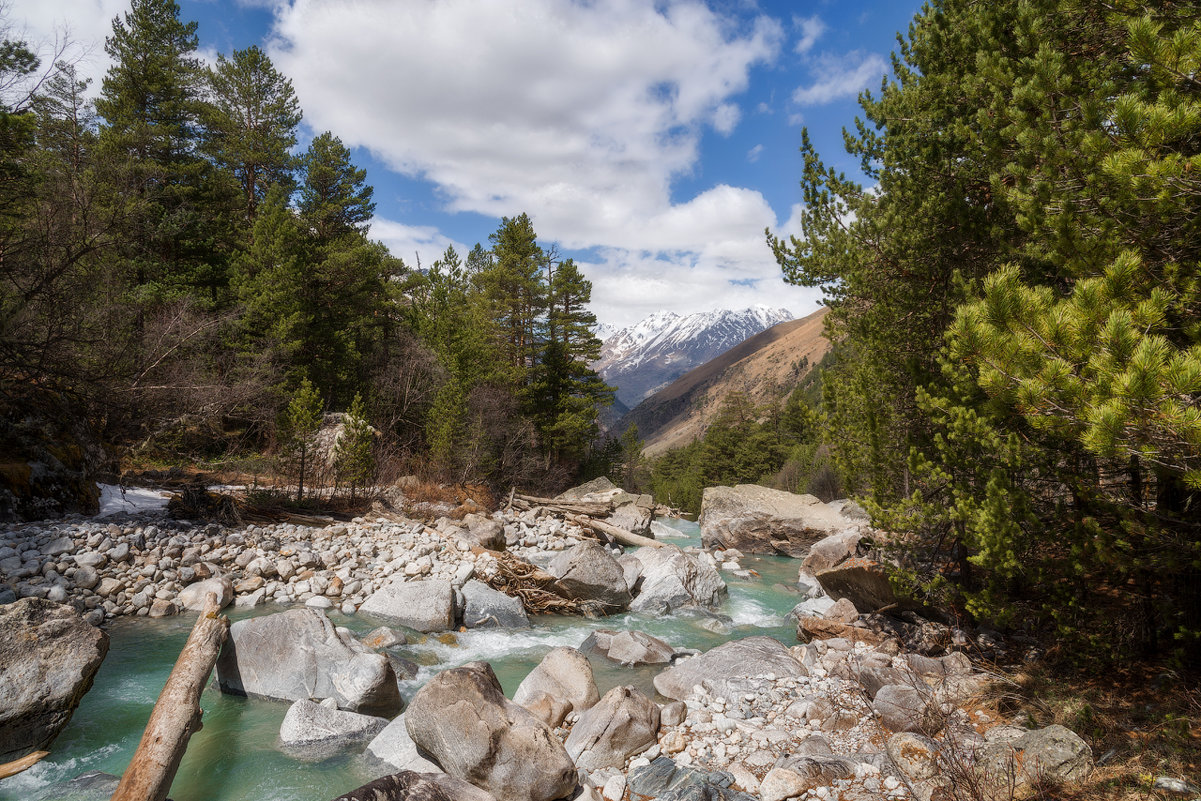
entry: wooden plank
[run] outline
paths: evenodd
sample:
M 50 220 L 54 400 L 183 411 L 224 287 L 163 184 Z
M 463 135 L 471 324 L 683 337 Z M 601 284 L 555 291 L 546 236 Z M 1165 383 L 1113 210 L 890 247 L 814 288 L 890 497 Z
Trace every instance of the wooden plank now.
M 204 607 L 157 701 L 141 740 L 110 801 L 164 801 L 186 750 L 189 738 L 202 727 L 199 700 L 228 633 L 229 619 L 218 614 L 217 595 L 210 593 L 206 596 Z

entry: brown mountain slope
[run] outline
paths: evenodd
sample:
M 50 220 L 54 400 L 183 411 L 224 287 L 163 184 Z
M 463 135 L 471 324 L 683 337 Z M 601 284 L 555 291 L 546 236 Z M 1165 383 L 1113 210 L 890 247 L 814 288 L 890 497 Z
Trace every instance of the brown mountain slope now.
M 780 401 L 829 350 L 829 343 L 823 335 L 823 320 L 828 309 L 824 308 L 804 318 L 781 323 L 748 339 L 716 358 L 692 370 L 639 404 L 622 418 L 616 430 L 623 431 L 631 424 L 636 424 L 645 444 L 644 454 L 653 456 L 671 448 L 684 445 L 701 435 L 727 394 L 736 390 L 743 390 L 757 403 Z

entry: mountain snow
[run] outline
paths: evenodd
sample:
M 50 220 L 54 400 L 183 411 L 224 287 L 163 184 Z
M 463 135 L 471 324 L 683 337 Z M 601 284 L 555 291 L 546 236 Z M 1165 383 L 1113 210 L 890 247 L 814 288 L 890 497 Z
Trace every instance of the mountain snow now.
M 617 398 L 630 407 L 690 370 L 717 356 L 748 338 L 779 323 L 794 319 L 794 315 L 786 309 L 773 309 L 763 304 L 740 310 L 718 310 L 682 316 L 669 310 L 656 312 L 634 325 L 617 331 L 605 332 L 600 359 L 593 365 L 608 384 L 618 386 Z

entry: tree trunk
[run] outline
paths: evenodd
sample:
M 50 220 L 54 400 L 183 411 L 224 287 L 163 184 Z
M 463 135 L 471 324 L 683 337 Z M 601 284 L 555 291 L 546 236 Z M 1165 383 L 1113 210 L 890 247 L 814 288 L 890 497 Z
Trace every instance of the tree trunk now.
M 229 629 L 229 619 L 217 614 L 219 610 L 215 593 L 209 593 L 202 611 L 157 701 L 142 738 L 110 801 L 165 801 L 191 735 L 201 728 L 200 696 L 217 659 Z
M 633 533 L 619 527 L 581 515 L 567 514 L 565 518 L 577 524 L 606 534 L 622 544 L 637 547 L 649 546 L 659 548 L 666 547 L 665 543 Z

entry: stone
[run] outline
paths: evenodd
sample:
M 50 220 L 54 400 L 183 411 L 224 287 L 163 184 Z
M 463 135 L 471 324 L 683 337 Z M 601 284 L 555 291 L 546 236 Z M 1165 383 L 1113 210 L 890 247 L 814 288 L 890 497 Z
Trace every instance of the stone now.
M 361 641 L 365 646 L 375 649 L 387 648 L 407 644 L 407 638 L 403 633 L 390 628 L 381 626 L 373 630 L 363 637 Z
M 850 642 L 862 642 L 871 645 L 880 645 L 888 639 L 886 635 L 867 629 L 823 618 L 806 616 L 798 619 L 797 638 L 805 643 L 815 640 L 844 639 Z
M 607 522 L 617 527 L 641 536 L 651 536 L 651 523 L 654 517 L 654 501 L 650 495 L 635 496 L 632 501 L 618 505 L 608 517 Z
M 856 525 L 812 495 L 800 495 L 753 485 L 738 485 L 733 487 L 709 487 L 704 490 L 699 519 L 703 546 L 707 548 L 736 548 L 745 553 L 776 554 L 799 558 L 807 555 L 812 545 L 824 538 Z
M 223 608 L 232 603 L 235 596 L 233 582 L 222 575 L 196 582 L 187 586 L 179 593 L 178 600 L 182 607 L 191 611 L 201 611 L 204 607 L 205 596 L 211 592 L 216 595 L 219 608 Z
M 317 610 L 304 608 L 238 621 L 233 624 L 216 666 L 218 685 L 223 692 L 290 700 L 333 697 L 339 709 L 390 718 L 401 711 L 402 704 L 395 674 L 388 659 L 373 652 L 349 636 L 340 637 L 331 622 Z
M 892 735 L 889 739 L 886 747 L 887 753 L 893 764 L 907 782 L 917 801 L 931 801 L 950 782 L 947 777 L 939 775 L 939 743 L 918 733 L 903 732 Z
M 626 775 L 619 773 L 606 779 L 601 789 L 601 794 L 604 801 L 621 801 L 624 797 L 627 784 Z
M 90 771 L 69 780 L 55 783 L 28 798 L 28 801 L 110 801 L 120 781 L 119 777 L 98 771 Z
M 918 732 L 930 735 L 935 734 L 942 728 L 942 723 L 936 719 L 928 705 L 926 697 L 914 687 L 906 685 L 888 685 L 879 689 L 872 703 L 872 707 L 879 716 L 882 725 L 894 732 Z
M 371 740 L 366 749 L 366 753 L 386 763 L 397 771 L 413 771 L 425 773 L 434 773 L 441 772 L 441 768 L 421 755 L 408 732 L 405 721 L 405 714 L 396 717 Z
M 858 545 L 862 538 L 859 530 L 848 530 L 829 535 L 813 544 L 802 561 L 801 570 L 811 575 L 834 567 L 846 560 L 856 555 Z
M 802 795 L 814 786 L 810 780 L 796 772 L 786 768 L 773 768 L 766 775 L 760 784 L 759 794 L 762 801 L 781 801 L 789 797 Z
M 661 726 L 665 728 L 679 725 L 684 722 L 687 712 L 687 706 L 681 701 L 672 701 L 662 706 L 661 711 Z
M 49 746 L 67 724 L 83 696 L 91 687 L 94 677 L 108 651 L 109 639 L 107 634 L 84 621 L 72 607 L 34 598 L 25 598 L 0 607 L 0 765 Z
M 858 611 L 850 599 L 844 597 L 839 599 L 830 607 L 825 612 L 822 616 L 827 619 L 838 623 L 847 624 L 852 624 L 858 619 L 859 615 Z
M 107 563 L 108 557 L 102 553 L 93 551 L 75 555 L 73 559 L 77 566 L 84 566 L 97 568 L 101 568 Z
M 148 615 L 151 618 L 159 618 L 177 615 L 179 612 L 179 608 L 175 601 L 170 599 L 156 598 L 151 604 Z
M 672 667 L 658 674 L 653 680 L 654 688 L 665 697 L 682 701 L 692 695 L 694 686 L 701 685 L 709 692 L 730 701 L 740 700 L 744 679 L 771 674 L 778 678 L 799 678 L 808 676 L 808 671 L 781 642 L 768 637 L 756 636 L 725 643 L 697 656 L 679 661 Z
M 420 773 L 407 770 L 380 778 L 338 797 L 332 801 L 496 801 L 495 797 L 464 781 L 444 774 Z
M 79 589 L 90 590 L 96 587 L 100 581 L 100 577 L 95 568 L 88 566 L 77 568 L 73 580 L 75 584 Z
M 520 684 L 512 697 L 516 704 L 523 704 L 537 692 L 544 692 L 571 705 L 571 709 L 578 713 L 590 708 L 598 702 L 600 698 L 591 666 L 586 657 L 574 648 L 560 647 L 551 650 Z
M 465 530 L 461 528 L 456 530 L 455 534 L 463 542 L 489 550 L 500 551 L 506 550 L 506 543 L 503 525 L 499 522 L 477 514 L 468 514 L 462 520 Z
M 1026 732 L 1007 742 L 994 742 L 987 744 L 978 758 L 978 765 L 985 774 L 986 781 L 997 786 L 1010 780 L 1011 775 L 1016 784 L 1019 796 L 1024 796 L 1046 780 L 1055 784 L 1076 784 L 1087 778 L 1094 765 L 1091 748 L 1075 733 L 1063 726 L 1055 724 L 1045 728 Z
M 565 748 L 578 768 L 591 771 L 607 768 L 622 768 L 629 758 L 640 753 L 655 744 L 660 724 L 660 711 L 658 705 L 640 691 L 628 686 L 618 686 L 610 690 L 593 706 L 582 713 L 565 742 Z
M 645 546 L 632 552 L 642 565 L 641 588 L 630 606 L 631 611 L 655 615 L 661 615 L 687 605 L 715 609 L 727 593 L 727 586 L 713 565 L 684 552 L 673 544 L 661 547 Z
M 414 742 L 449 774 L 469 782 L 492 794 L 499 801 L 549 801 L 566 797 L 577 784 L 576 769 L 563 746 L 547 726 L 518 704 L 506 699 L 494 673 L 487 663 L 475 662 L 440 672 L 416 693 L 405 715 L 407 729 Z
M 280 728 L 280 740 L 287 745 L 304 745 L 337 743 L 341 744 L 371 740 L 389 724 L 388 719 L 326 707 L 307 699 L 300 699 L 293 703 L 286 714 Z
M 599 605 L 599 611 L 605 614 L 612 614 L 626 609 L 632 600 L 623 569 L 616 559 L 604 546 L 592 541 L 586 541 L 559 553 L 553 558 L 548 567 L 548 572 L 556 577 L 558 590 L 568 598 L 594 602 Z
M 446 631 L 454 628 L 455 616 L 454 592 L 450 581 L 438 580 L 405 581 L 397 577 L 391 582 L 370 595 L 359 608 L 360 613 L 388 620 L 423 633 Z
M 54 556 L 71 552 L 76 548 L 73 538 L 67 536 L 63 536 L 55 539 L 51 542 L 40 549 L 43 556 Z
M 651 664 L 669 664 L 676 653 L 675 649 L 664 641 L 642 632 L 630 631 L 597 630 L 590 633 L 580 647 L 581 653 L 597 653 L 612 661 L 627 667 Z
M 235 607 L 240 608 L 255 608 L 266 603 L 266 592 L 265 588 L 260 588 L 246 595 L 238 596 L 235 600 Z
M 463 623 L 467 628 L 529 628 L 530 624 L 528 616 L 520 599 L 505 594 L 478 580 L 472 579 L 463 584 L 462 591 L 464 600 Z
M 725 773 L 710 773 L 696 768 L 684 766 L 665 756 L 660 756 L 646 765 L 632 769 L 629 774 L 627 784 L 632 798 L 646 797 L 664 801 L 759 801 L 753 796 L 731 789 L 733 777 Z
M 522 705 L 540 720 L 552 728 L 560 727 L 572 709 L 572 705 L 568 701 L 555 697 L 544 691 L 536 691 L 523 699 Z
M 555 497 L 555 500 L 566 501 L 578 501 L 590 495 L 612 494 L 619 489 L 606 477 L 602 476 L 567 490 Z
M 898 601 L 883 567 L 873 560 L 865 558 L 851 558 L 834 567 L 814 573 L 826 594 L 835 599 L 848 598 L 858 609 L 870 613 L 896 604 Z

